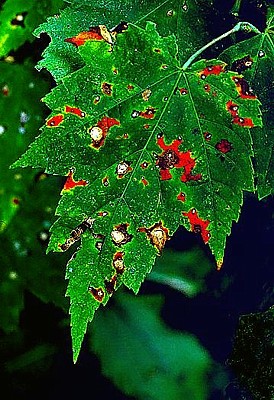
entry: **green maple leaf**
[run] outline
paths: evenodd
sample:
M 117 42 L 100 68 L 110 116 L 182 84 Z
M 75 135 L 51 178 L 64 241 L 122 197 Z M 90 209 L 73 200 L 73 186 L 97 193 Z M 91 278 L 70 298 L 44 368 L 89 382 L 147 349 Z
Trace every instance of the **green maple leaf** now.
M 0 57 L 6 56 L 11 50 L 15 50 L 27 41 L 31 41 L 34 39 L 32 35 L 33 30 L 41 23 L 44 21 L 47 16 L 59 11 L 63 4 L 63 0 L 43 0 L 38 2 L 34 0 L 6 0 L 0 12 Z
M 255 172 L 257 176 L 257 189 L 259 198 L 261 199 L 273 193 L 274 183 L 274 159 L 273 155 L 274 145 L 274 119 L 273 102 L 274 96 L 273 81 L 274 69 L 273 65 L 274 61 L 274 7 L 269 5 L 268 10 L 266 30 L 264 32 L 249 39 L 235 45 L 226 50 L 220 57 L 230 64 L 232 69 L 240 71 L 244 73 L 246 79 L 260 99 L 263 105 L 262 110 L 263 126 L 252 129 L 252 135 L 255 158 Z
M 106 41 L 88 41 L 77 48 L 85 66 L 67 76 L 44 100 L 53 111 L 40 136 L 16 165 L 42 167 L 50 174 L 69 175 L 56 212 L 60 217 L 53 226 L 49 249 L 57 251 L 66 250 L 81 237 L 81 246 L 68 264 L 66 277 L 70 280 L 67 293 L 71 299 L 71 317 L 74 357 L 76 361 L 87 325 L 101 303 L 105 304 L 116 289 L 123 283 L 137 293 L 142 282 L 167 241 L 181 224 L 202 236 L 203 241 L 209 245 L 220 267 L 222 262 L 226 238 L 230 233 L 232 222 L 238 220 L 243 198 L 243 190 L 254 191 L 253 180 L 251 136 L 248 128 L 261 123 L 258 101 L 255 96 L 243 96 L 237 73 L 226 71 L 225 65 L 216 60 L 196 62 L 186 71 L 180 64 L 175 36 L 160 37 L 153 23 L 149 22 L 145 30 L 131 23 L 123 33 L 117 35 L 116 43 L 112 46 Z

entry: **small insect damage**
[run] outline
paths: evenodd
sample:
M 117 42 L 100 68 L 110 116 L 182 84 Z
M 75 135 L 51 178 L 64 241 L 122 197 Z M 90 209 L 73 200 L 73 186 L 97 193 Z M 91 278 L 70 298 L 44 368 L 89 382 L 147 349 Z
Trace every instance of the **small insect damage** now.
M 104 290 L 101 287 L 97 288 L 96 288 L 89 286 L 88 290 L 90 293 L 95 299 L 97 301 L 101 303 L 103 301 L 105 294 Z
M 112 231 L 111 234 L 112 241 L 116 246 L 121 247 L 121 246 L 126 244 L 132 240 L 133 236 L 133 235 L 128 233 L 128 229 L 129 225 L 128 223 L 121 223 L 123 224 L 116 225 Z
M 200 218 L 196 209 L 192 208 L 189 212 L 183 212 L 183 215 L 187 217 L 191 226 L 192 233 L 193 232 L 197 234 L 201 234 L 201 236 L 205 244 L 209 242 L 210 237 L 210 233 L 208 229 L 207 229 L 210 223 L 210 221 L 208 220 L 204 220 Z
M 114 255 L 112 264 L 117 274 L 123 274 L 125 270 L 124 259 L 123 261 L 124 256 L 124 252 L 116 252 Z
M 92 228 L 94 221 L 95 220 L 89 217 L 88 217 L 80 224 L 74 229 L 71 231 L 70 236 L 66 241 L 64 244 L 59 245 L 62 251 L 66 251 L 76 242 L 80 240 L 82 234 L 87 231 L 87 230 Z
M 78 186 L 84 186 L 88 185 L 89 182 L 85 180 L 82 179 L 78 181 L 75 181 L 73 177 L 74 173 L 74 169 L 70 169 L 67 180 L 66 181 L 63 188 L 63 191 L 68 191 L 73 189 Z
M 111 127 L 115 125 L 119 126 L 121 122 L 116 119 L 105 116 L 102 119 L 97 122 L 97 124 L 89 128 L 88 127 L 88 132 L 91 138 L 92 142 L 89 146 L 97 150 L 101 148 L 104 144 L 107 135 Z
M 201 174 L 192 174 L 193 168 L 195 167 L 196 163 L 195 159 L 191 156 L 191 151 L 183 152 L 179 151 L 179 146 L 182 142 L 182 138 L 175 139 L 169 146 L 165 143 L 163 135 L 157 135 L 157 143 L 159 147 L 163 150 L 162 154 L 156 156 L 156 167 L 160 169 L 160 174 L 161 180 L 167 180 L 172 179 L 172 176 L 170 170 L 174 168 L 181 169 L 179 168 L 184 168 L 184 172 L 181 176 L 181 182 L 187 182 L 193 180 L 201 180 Z
M 141 227 L 137 229 L 139 230 L 137 231 L 146 233 L 147 237 L 151 244 L 157 248 L 159 254 L 161 254 L 167 240 L 170 240 L 169 231 L 165 226 L 164 226 L 162 221 L 159 221 L 152 226 L 147 228 L 148 227 Z
M 79 33 L 74 37 L 66 38 L 65 41 L 74 45 L 77 47 L 84 45 L 88 40 L 97 41 L 104 41 L 112 46 L 113 46 L 117 35 L 125 32 L 128 28 L 127 22 L 123 21 L 115 27 L 109 31 L 105 25 L 101 25 L 90 27 L 88 31 L 84 31 Z

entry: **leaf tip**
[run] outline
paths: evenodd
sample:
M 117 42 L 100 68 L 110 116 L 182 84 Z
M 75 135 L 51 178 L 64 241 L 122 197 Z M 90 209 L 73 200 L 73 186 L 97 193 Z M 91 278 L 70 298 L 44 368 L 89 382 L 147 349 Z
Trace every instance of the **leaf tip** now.
M 220 271 L 222 267 L 223 263 L 223 258 L 222 258 L 218 260 L 216 260 L 217 267 L 217 271 Z

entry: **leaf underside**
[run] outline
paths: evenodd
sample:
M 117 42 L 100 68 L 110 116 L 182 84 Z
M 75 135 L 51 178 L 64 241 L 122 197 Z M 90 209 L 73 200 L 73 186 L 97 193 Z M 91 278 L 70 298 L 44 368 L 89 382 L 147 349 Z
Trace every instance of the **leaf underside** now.
M 243 190 L 254 191 L 251 157 L 253 153 L 249 128 L 261 124 L 259 102 L 255 95 L 244 96 L 242 76 L 234 72 L 229 72 L 225 64 L 217 60 L 201 60 L 184 72 L 181 59 L 185 59 L 177 35 L 161 36 L 153 22 L 148 22 L 145 27 L 129 23 L 124 31 L 116 34 L 113 46 L 106 40 L 87 40 L 79 44 L 76 28 L 63 45 L 72 58 L 56 72 L 57 60 L 46 54 L 41 66 L 47 65 L 59 83 L 44 100 L 52 111 L 40 135 L 15 165 L 41 167 L 48 173 L 68 176 L 56 213 L 60 217 L 53 226 L 49 250 L 60 251 L 67 249 L 81 238 L 81 244 L 77 252 L 68 263 L 66 276 L 69 280 L 67 294 L 71 300 L 71 318 L 74 358 L 77 359 L 87 324 L 100 304 L 104 304 L 122 283 L 136 293 L 165 244 L 180 225 L 200 235 L 205 243 L 209 244 L 219 267 L 222 263 L 226 238 L 230 234 L 232 222 L 238 220 L 243 198 Z M 180 17 L 175 13 L 167 17 L 165 9 L 165 18 Z M 52 44 L 50 55 L 55 48 Z

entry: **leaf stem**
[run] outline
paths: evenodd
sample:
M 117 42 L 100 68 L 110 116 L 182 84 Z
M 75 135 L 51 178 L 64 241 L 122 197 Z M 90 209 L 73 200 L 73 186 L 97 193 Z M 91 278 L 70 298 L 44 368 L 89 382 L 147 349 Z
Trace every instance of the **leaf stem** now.
M 232 29 L 226 32 L 220 36 L 214 39 L 196 52 L 186 61 L 182 67 L 182 70 L 185 71 L 200 54 L 208 48 L 210 47 L 219 41 L 236 32 L 240 31 L 244 31 L 249 33 L 252 32 L 259 34 L 261 33 L 255 26 L 248 22 L 238 22 Z

